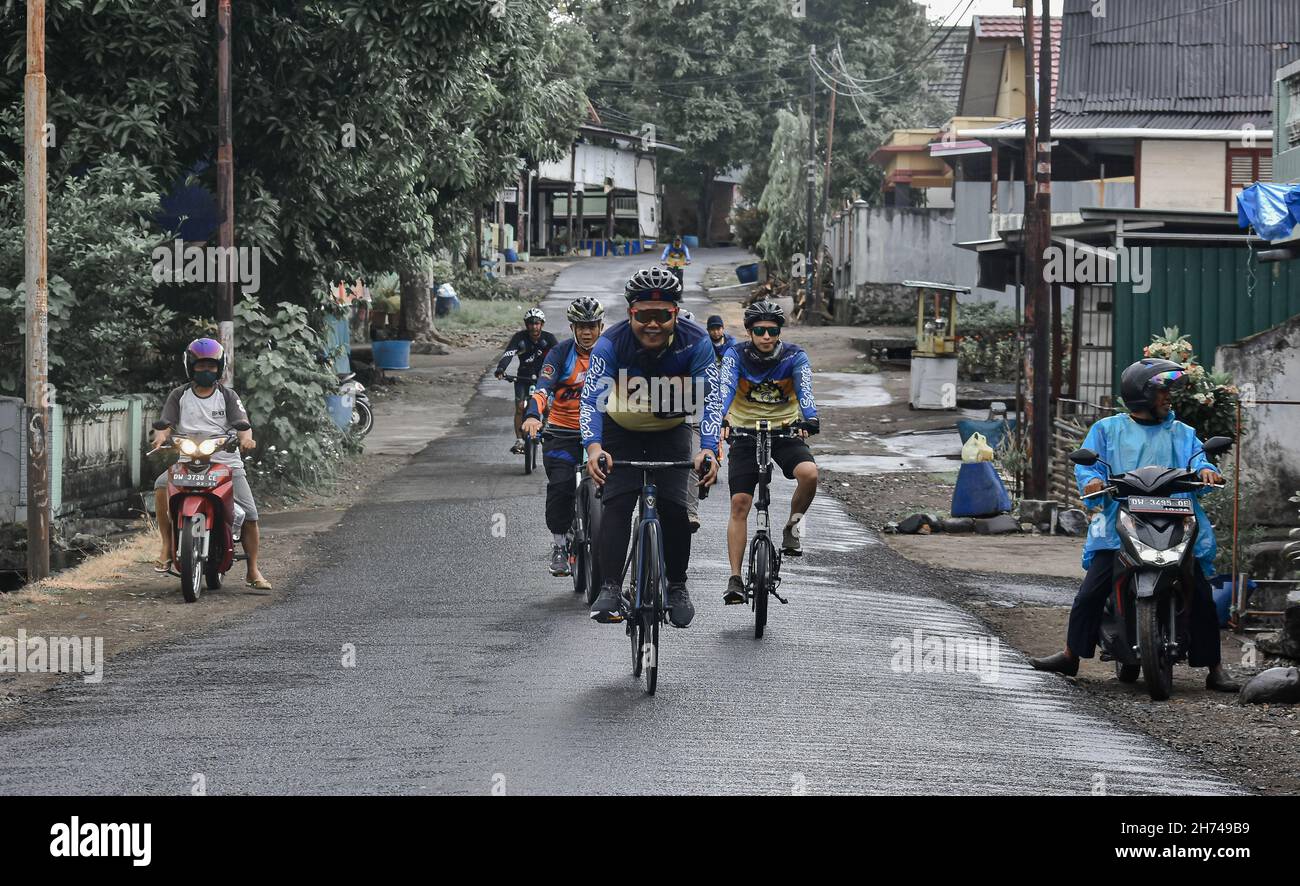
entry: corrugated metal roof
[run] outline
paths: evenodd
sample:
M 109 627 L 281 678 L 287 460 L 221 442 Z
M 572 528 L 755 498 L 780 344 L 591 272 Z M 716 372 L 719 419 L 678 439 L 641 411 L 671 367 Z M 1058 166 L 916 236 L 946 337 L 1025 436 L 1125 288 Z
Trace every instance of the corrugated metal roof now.
M 1222 120 L 1240 118 L 1259 127 L 1271 112 L 1273 74 L 1278 68 L 1300 56 L 1300 2 L 1286 0 L 1107 0 L 1105 16 L 1093 16 L 1093 0 L 1064 0 L 1061 82 L 1055 107 L 1066 114 L 1084 116 L 1148 113 L 1155 116 L 1181 115 L 1187 125 L 1169 128 L 1226 128 Z M 1214 115 L 1214 120 L 1195 120 L 1188 115 Z M 1083 126 L 1071 119 L 1063 124 L 1070 129 Z
M 1090 112 L 1074 114 L 1054 110 L 1052 117 L 1053 134 L 1063 134 L 1071 130 L 1132 128 L 1186 130 L 1226 130 L 1241 129 L 1248 124 L 1259 130 L 1272 130 L 1271 114 L 1243 113 L 1213 113 L 1121 112 Z M 1022 117 L 996 125 L 995 129 L 1020 130 L 1025 126 Z

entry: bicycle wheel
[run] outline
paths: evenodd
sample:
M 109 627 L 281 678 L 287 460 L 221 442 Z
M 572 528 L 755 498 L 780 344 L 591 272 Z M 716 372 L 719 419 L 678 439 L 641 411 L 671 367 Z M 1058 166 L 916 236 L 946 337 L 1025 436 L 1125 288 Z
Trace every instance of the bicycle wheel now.
M 602 503 L 596 496 L 596 485 L 589 477 L 583 481 L 580 494 L 585 502 L 584 540 L 579 544 L 579 558 L 586 557 L 586 581 L 585 590 L 587 603 L 592 605 L 598 595 L 603 578 L 597 555 L 597 546 L 600 534 Z
M 772 583 L 773 553 L 771 542 L 765 537 L 761 536 L 755 538 L 752 544 L 750 577 L 753 597 L 753 608 L 755 616 L 755 638 L 762 638 L 767 620 L 768 600 Z
M 659 643 L 659 629 L 661 620 L 654 610 L 646 610 L 643 614 L 641 632 L 642 636 L 641 651 L 647 693 L 651 695 L 655 694 L 657 683 Z
M 642 544 L 640 549 L 637 575 L 639 583 L 637 601 L 640 607 L 642 666 L 645 676 L 647 694 L 653 695 L 657 684 L 659 627 L 664 607 L 663 590 L 663 550 L 660 524 L 656 521 L 649 521 L 641 526 Z
M 525 475 L 529 475 L 533 472 L 535 465 L 536 454 L 534 442 L 533 438 L 526 438 L 524 442 L 524 471 Z

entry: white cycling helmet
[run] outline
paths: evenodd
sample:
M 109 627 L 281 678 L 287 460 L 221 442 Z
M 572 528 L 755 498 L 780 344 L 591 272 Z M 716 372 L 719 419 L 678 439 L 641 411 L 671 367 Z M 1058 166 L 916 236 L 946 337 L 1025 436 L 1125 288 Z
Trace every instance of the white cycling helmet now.
M 534 307 L 525 312 L 523 319 L 525 324 L 535 320 L 544 324 L 546 321 L 545 313 L 539 308 Z

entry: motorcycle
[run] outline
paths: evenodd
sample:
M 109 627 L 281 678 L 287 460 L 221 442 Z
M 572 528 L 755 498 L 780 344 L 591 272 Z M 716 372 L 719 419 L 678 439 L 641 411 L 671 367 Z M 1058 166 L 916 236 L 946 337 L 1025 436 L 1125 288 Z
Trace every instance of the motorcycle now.
M 1201 482 L 1189 462 L 1186 468 L 1148 466 L 1108 477 L 1105 488 L 1084 496 L 1084 500 L 1107 495 L 1118 501 L 1117 530 L 1121 541 L 1112 576 L 1113 590 L 1103 610 L 1100 644 L 1102 660 L 1113 660 L 1119 681 L 1132 684 L 1143 674 L 1152 700 L 1166 700 L 1172 692 L 1173 666 L 1187 657 L 1190 603 L 1195 584 L 1197 524 L 1192 498 L 1174 497 L 1174 493 L 1220 487 Z M 1068 455 L 1073 463 L 1086 466 L 1102 463 L 1110 472 L 1110 466 L 1090 449 L 1079 449 Z M 1231 448 L 1232 438 L 1217 436 L 1206 441 L 1202 450 L 1208 455 L 1217 455 Z
M 210 460 L 217 452 L 236 452 L 239 444 L 237 434 L 230 433 L 214 437 L 202 438 L 172 435 L 165 444 L 151 450 L 150 454 L 164 448 L 175 448 L 180 456 L 168 472 L 166 496 L 174 534 L 174 548 L 179 566 L 182 593 L 187 603 L 197 602 L 205 583 L 209 590 L 221 589 L 224 574 L 230 570 L 237 558 L 235 552 L 245 514 L 234 500 L 232 468 Z M 250 430 L 251 424 L 240 422 L 233 427 L 235 431 Z M 169 426 L 161 421 L 154 424 L 154 430 L 164 430 Z
M 350 373 L 339 376 L 339 384 L 338 395 L 345 397 L 351 396 L 353 404 L 352 416 L 350 428 L 358 437 L 365 437 L 373 429 L 374 419 L 369 398 L 365 386 L 356 380 L 356 373 Z

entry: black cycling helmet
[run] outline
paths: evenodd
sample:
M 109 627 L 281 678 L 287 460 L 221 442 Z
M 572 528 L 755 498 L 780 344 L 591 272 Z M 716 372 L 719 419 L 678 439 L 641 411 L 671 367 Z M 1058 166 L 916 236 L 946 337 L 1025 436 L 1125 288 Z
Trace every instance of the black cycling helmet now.
M 1143 411 L 1151 409 L 1154 404 L 1155 391 L 1159 389 L 1175 389 L 1187 383 L 1188 379 L 1186 371 L 1181 364 L 1168 360 L 1152 358 L 1143 358 L 1127 367 L 1121 375 L 1120 392 L 1124 405 L 1131 411 Z
M 582 296 L 573 300 L 567 308 L 566 317 L 572 323 L 588 323 L 601 322 L 604 317 L 604 307 L 598 300 L 589 296 Z
M 658 266 L 639 270 L 630 277 L 625 286 L 625 297 L 628 303 L 643 300 L 679 301 L 682 294 L 682 286 L 676 275 L 668 269 Z
M 765 320 L 774 322 L 779 326 L 784 327 L 785 317 L 782 307 L 774 301 L 768 300 L 760 300 L 754 302 L 747 307 L 744 313 L 744 327 L 749 330 L 755 323 Z
M 218 376 L 224 376 L 226 364 L 226 356 L 223 346 L 216 340 L 209 338 L 201 338 L 195 340 L 188 345 L 184 353 L 184 361 L 187 378 L 193 380 L 196 363 L 201 360 L 215 360 L 218 364 Z

